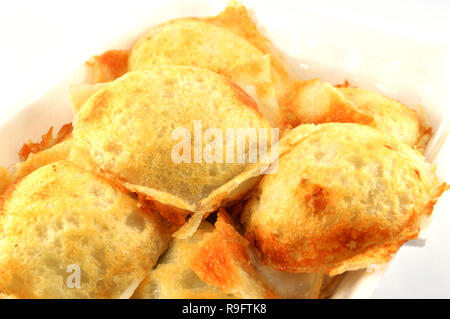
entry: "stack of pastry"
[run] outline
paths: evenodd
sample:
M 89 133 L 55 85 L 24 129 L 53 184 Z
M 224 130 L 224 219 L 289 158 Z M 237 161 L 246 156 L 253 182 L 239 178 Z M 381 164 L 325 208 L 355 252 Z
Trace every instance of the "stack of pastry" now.
M 51 129 L 39 143 L 26 143 L 20 152 L 22 160 L 12 168 L 0 170 L 0 291 L 2 297 L 19 298 L 310 298 L 328 297 L 346 272 L 388 262 L 404 242 L 417 237 L 424 219 L 431 215 L 434 204 L 448 186 L 440 181 L 422 153 L 432 132 L 417 112 L 393 99 L 349 85 L 334 85 L 318 79 L 303 81 L 294 77 L 284 65 L 282 55 L 258 29 L 243 6 L 233 2 L 216 17 L 175 19 L 152 28 L 128 51 L 113 50 L 89 60 L 91 82 L 74 85 L 69 93 L 75 118 L 53 138 Z M 226 136 L 227 130 L 255 128 L 260 141 L 267 130 L 277 128 L 280 139 L 267 144 L 267 153 L 276 148 L 278 156 L 244 161 L 227 161 L 225 153 L 211 161 L 194 161 L 195 146 L 206 150 L 210 141 L 205 138 L 175 152 L 186 161 L 174 161 L 174 132 L 183 127 L 189 136 L 197 135 L 195 123 L 200 123 L 202 132 L 212 129 Z M 244 156 L 249 159 L 252 145 L 248 136 L 244 141 Z M 70 282 L 71 269 L 78 270 L 79 281 Z

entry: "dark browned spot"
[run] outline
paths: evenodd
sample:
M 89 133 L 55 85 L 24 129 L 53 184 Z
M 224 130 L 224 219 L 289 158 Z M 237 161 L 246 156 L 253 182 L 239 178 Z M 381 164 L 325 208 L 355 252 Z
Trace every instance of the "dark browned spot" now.
M 421 180 L 421 176 L 419 171 L 416 169 L 414 169 L 414 171 L 419 180 Z
M 311 208 L 316 214 L 322 212 L 327 208 L 328 200 L 330 193 L 325 187 L 311 182 L 307 179 L 302 179 L 299 186 L 299 190 L 298 195 L 303 196 L 307 207 Z

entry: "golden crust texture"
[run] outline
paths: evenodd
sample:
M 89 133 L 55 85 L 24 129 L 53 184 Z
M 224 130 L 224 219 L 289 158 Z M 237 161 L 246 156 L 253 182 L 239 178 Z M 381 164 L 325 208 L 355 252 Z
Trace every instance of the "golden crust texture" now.
M 190 256 L 190 265 L 194 272 L 205 282 L 219 288 L 223 291 L 238 297 L 248 299 L 275 298 L 277 297 L 262 280 L 256 270 L 251 261 L 249 242 L 236 231 L 229 218 L 224 212 L 220 212 L 213 232 L 204 235 L 204 237 Z
M 190 265 L 190 255 L 195 249 L 197 244 L 203 239 L 204 235 L 213 231 L 213 226 L 207 222 L 203 222 L 193 236 L 186 239 L 173 239 L 170 244 L 168 249 L 160 259 L 155 269 L 151 270 L 133 294 L 132 298 L 137 299 L 220 299 L 237 298 L 232 295 L 226 293 L 217 288 L 202 281 L 192 269 Z
M 8 169 L 0 166 L 0 195 L 6 190 L 8 186 L 12 184 L 13 180 L 11 174 Z
M 158 215 L 141 211 L 136 200 L 110 184 L 105 180 L 79 168 L 70 162 L 60 161 L 40 168 L 13 185 L 0 198 L 0 292 L 20 298 L 118 298 L 137 282 L 143 279 L 148 269 L 152 267 L 166 247 L 170 236 L 162 225 Z M 69 277 L 75 269 L 73 265 L 79 266 L 80 288 L 69 288 L 68 284 Z
M 395 100 L 363 89 L 348 87 L 335 87 L 326 82 L 321 82 L 318 78 L 303 82 L 297 82 L 283 100 L 282 104 L 285 111 L 285 121 L 294 126 L 311 123 L 316 124 L 331 122 L 350 123 L 357 123 L 370 126 L 390 135 L 400 141 L 412 146 L 423 146 L 423 136 L 431 134 L 429 130 L 415 111 Z
M 417 236 L 422 218 L 430 214 L 437 199 L 447 186 L 440 183 L 434 171 L 434 167 L 426 162 L 422 154 L 406 145 L 367 126 L 347 123 L 330 123 L 317 125 L 301 125 L 288 133 L 283 139 L 290 145 L 290 150 L 280 156 L 278 173 L 264 176 L 254 196 L 246 207 L 242 216 L 246 236 L 261 251 L 264 262 L 281 271 L 304 272 L 323 272 L 334 276 L 345 271 L 364 268 L 369 264 L 387 262 L 404 242 Z
M 243 6 L 235 4 L 229 6 L 225 11 L 215 17 L 203 18 L 182 18 L 169 21 L 152 29 L 136 43 L 130 53 L 129 62 L 129 70 L 143 70 L 155 65 L 181 65 L 205 68 L 224 75 L 240 86 L 257 101 L 264 115 L 274 127 L 279 127 L 281 123 L 281 114 L 277 103 L 287 91 L 291 84 L 290 78 L 280 61 L 280 54 L 274 49 L 269 40 L 260 34 Z
M 58 132 L 56 137 L 53 137 L 53 127 L 50 127 L 47 133 L 43 135 L 40 143 L 34 143 L 30 141 L 24 144 L 18 153 L 21 160 L 24 161 L 31 155 L 48 149 L 57 144 L 71 137 L 72 125 L 73 124 L 69 123 L 62 126 Z
M 224 11 L 213 17 L 204 18 L 205 21 L 230 31 L 246 40 L 266 55 L 271 55 L 271 67 L 273 70 L 272 76 L 276 88 L 278 100 L 285 95 L 292 84 L 292 80 L 284 65 L 282 53 L 275 47 L 267 37 L 263 35 L 256 25 L 245 7 L 236 1 L 230 1 Z
M 169 248 L 160 261 L 156 269 L 152 270 L 137 289 L 133 297 L 141 299 L 166 298 L 292 298 L 316 298 L 320 289 L 322 275 L 316 274 L 282 274 L 259 263 L 253 247 L 251 247 L 246 239 L 236 231 L 226 213 L 222 209 L 213 228 L 208 222 L 202 223 L 196 233 L 187 239 L 174 239 L 171 243 Z
M 270 128 L 269 124 L 257 111 L 254 101 L 239 88 L 224 77 L 205 69 L 177 66 L 162 66 L 143 71 L 130 72 L 99 90 L 82 106 L 74 125 L 74 146 L 70 157 L 74 162 L 111 178 L 133 191 L 142 194 L 155 201 L 193 212 L 211 212 L 231 196 L 237 196 L 247 190 L 238 188 L 245 181 L 260 174 L 261 170 L 257 163 L 226 163 L 225 154 L 225 144 L 226 128 Z M 223 163 L 211 162 L 201 158 L 201 163 L 195 163 L 194 150 L 194 137 L 199 134 L 194 132 L 194 121 L 200 121 L 203 133 L 209 128 L 219 129 L 223 137 Z M 183 129 L 183 133 L 188 132 L 188 142 L 193 154 L 186 154 L 192 163 L 176 163 L 173 159 L 173 149 L 181 139 L 172 137 L 175 129 Z M 203 151 L 210 141 L 203 138 L 201 142 Z
M 156 65 L 176 65 L 195 66 L 205 68 L 227 76 L 229 71 L 234 65 L 238 65 L 263 56 L 263 53 L 246 40 L 229 31 L 196 18 L 181 18 L 167 22 L 152 29 L 142 38 L 137 42 L 130 53 L 129 62 L 129 71 L 140 70 Z
M 356 88 L 339 88 L 340 92 L 363 112 L 372 116 L 375 124 L 373 127 L 413 147 L 419 144 L 424 135 L 428 135 L 428 140 L 431 130 L 420 117 L 417 112 L 403 104 L 395 100 L 367 90 Z
M 128 60 L 129 52 L 122 50 L 111 50 L 106 52 L 99 56 L 92 57 L 90 61 L 86 62 L 87 66 L 90 68 L 91 78 L 91 82 L 95 83 L 99 83 L 106 82 L 114 80 L 124 74 L 128 71 Z
M 286 109 L 288 118 L 286 119 L 291 125 L 296 126 L 309 123 L 316 124 L 331 122 L 351 122 L 363 124 L 371 124 L 374 119 L 370 116 L 365 114 L 358 110 L 356 106 L 352 103 L 346 100 L 345 96 L 336 88 L 327 82 L 322 83 L 319 79 L 314 79 L 309 81 L 297 81 L 283 100 L 283 105 Z
M 318 298 L 323 275 L 319 273 L 290 273 L 277 271 L 271 267 L 263 265 L 258 252 L 236 229 L 231 220 L 224 210 L 220 210 L 216 221 L 214 231 L 206 234 L 190 255 L 190 264 L 195 273 L 204 281 L 224 291 L 240 298 L 250 299 L 284 298 L 293 299 Z
M 32 172 L 37 169 L 48 164 L 58 161 L 63 160 L 68 160 L 72 145 L 73 140 L 71 135 L 64 140 L 54 145 L 47 149 L 42 150 L 38 152 L 29 154 L 29 155 L 25 161 L 17 163 L 15 166 L 14 180 L 18 180 L 24 177 Z
M 19 157 L 23 160 L 8 168 L 0 167 L 0 194 L 2 194 L 8 186 L 29 174 L 35 170 L 45 165 L 61 160 L 67 160 L 69 156 L 72 143 L 72 137 L 71 133 L 72 129 L 72 124 L 65 124 L 59 131 L 56 137 L 53 137 L 52 133 L 53 127 L 51 127 L 47 133 L 42 136 L 41 142 L 37 143 L 29 142 L 24 144 L 19 152 Z

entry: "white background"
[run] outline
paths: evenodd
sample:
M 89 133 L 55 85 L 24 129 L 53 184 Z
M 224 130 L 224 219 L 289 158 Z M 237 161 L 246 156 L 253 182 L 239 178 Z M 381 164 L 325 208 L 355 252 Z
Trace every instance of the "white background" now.
M 59 82 L 66 74 L 88 59 L 91 55 L 101 53 L 96 50 L 113 41 L 115 37 L 124 35 L 123 30 L 135 25 L 145 25 L 146 11 L 146 1 L 133 1 L 129 0 L 115 1 L 0 1 L 0 38 L 1 42 L 0 59 L 0 93 L 0 124 L 8 119 L 16 110 Z M 276 8 L 280 6 L 304 6 L 324 17 L 331 16 L 348 24 L 362 25 L 386 34 L 393 34 L 447 50 L 450 46 L 450 1 L 378 1 L 374 2 L 358 1 L 319 1 L 298 3 L 278 0 L 274 2 L 273 15 L 277 13 Z M 424 247 L 403 247 L 397 256 L 374 294 L 375 298 L 431 298 L 450 297 L 450 212 L 441 210 L 433 222 L 430 231 L 431 235 Z M 449 165 L 450 155 L 440 160 L 440 165 Z M 443 74 L 449 81 L 450 77 L 450 62 Z M 450 207 L 448 195 L 440 204 Z M 422 62 L 426 68 L 428 56 L 424 53 Z M 257 1 L 247 1 L 249 7 L 255 6 Z M 279 16 L 279 23 L 283 23 L 283 17 Z M 316 27 L 322 24 L 319 17 Z M 445 149 L 450 150 L 449 141 Z M 445 88 L 450 92 L 450 86 Z M 267 2 L 260 2 L 267 6 Z M 304 18 L 300 14 L 298 19 Z M 270 30 L 271 26 L 265 26 Z

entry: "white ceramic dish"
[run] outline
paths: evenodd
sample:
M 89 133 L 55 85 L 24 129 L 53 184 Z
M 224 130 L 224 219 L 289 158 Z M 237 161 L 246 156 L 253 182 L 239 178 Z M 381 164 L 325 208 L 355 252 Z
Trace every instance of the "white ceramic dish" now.
M 348 79 L 352 85 L 373 90 L 413 106 L 422 105 L 434 133 L 425 153 L 428 159 L 439 164 L 438 172 L 443 179 L 449 181 L 449 172 L 445 164 L 445 156 L 450 152 L 443 148 L 449 132 L 449 113 L 446 109 L 448 98 L 444 89 L 448 83 L 445 65 L 447 57 L 445 52 L 441 47 L 419 42 L 345 22 L 331 16 L 326 17 L 326 24 L 321 28 L 316 27 L 318 18 L 324 18 L 321 13 L 304 5 L 275 6 L 268 3 L 250 1 L 247 5 L 261 28 L 280 50 L 285 53 L 287 62 L 295 74 L 304 80 L 316 77 L 335 83 L 342 83 Z M 48 85 L 47 92 L 32 101 L 16 107 L 7 120 L 0 122 L 0 165 L 8 166 L 18 161 L 17 152 L 23 143 L 31 139 L 36 140 L 52 126 L 57 128 L 73 120 L 67 93 L 70 84 L 84 82 L 86 74 L 80 60 L 58 85 Z M 149 28 L 169 19 L 184 16 L 196 16 L 215 15 L 225 7 L 226 1 L 209 2 L 205 0 L 187 1 L 167 1 L 164 5 L 147 3 L 145 12 L 141 12 L 137 23 L 123 23 L 126 27 L 117 38 L 109 43 L 100 43 L 90 55 L 99 54 L 110 49 L 129 49 L 136 39 Z M 364 270 L 347 274 L 333 297 L 358 298 L 369 298 L 387 267 L 375 268 L 368 272 Z M 448 211 L 448 207 L 440 205 L 439 209 Z M 427 236 L 426 232 L 420 235 L 423 240 Z

